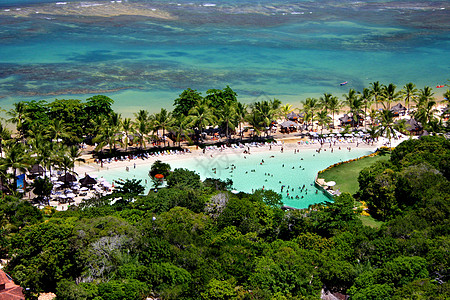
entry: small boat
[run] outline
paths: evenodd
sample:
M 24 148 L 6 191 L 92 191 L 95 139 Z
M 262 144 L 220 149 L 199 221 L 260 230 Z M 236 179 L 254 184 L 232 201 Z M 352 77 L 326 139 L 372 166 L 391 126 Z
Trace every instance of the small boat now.
M 349 82 L 347 81 L 340 83 L 340 86 L 343 86 L 347 84 Z
M 437 85 L 436 88 L 441 88 L 445 86 L 446 85 Z

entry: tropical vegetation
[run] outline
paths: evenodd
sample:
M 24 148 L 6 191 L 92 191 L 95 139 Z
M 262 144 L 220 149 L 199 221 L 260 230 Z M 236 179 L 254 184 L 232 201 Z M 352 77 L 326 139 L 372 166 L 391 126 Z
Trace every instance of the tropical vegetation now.
M 426 87 L 418 90 L 412 85 L 400 92 L 393 83 L 386 86 L 377 82 L 361 92 L 351 89 L 343 96 L 345 104 L 335 96 L 325 93 L 321 99 L 308 98 L 298 111 L 308 130 L 334 130 L 334 114 L 344 111 L 360 126 L 359 120 L 371 121 L 367 129 L 373 137 L 381 135 L 392 138 L 406 127 L 396 122 L 390 109 L 393 103 L 408 98 L 409 115 L 421 123 L 424 129 L 437 135 L 405 141 L 393 150 L 389 160 L 375 163 L 358 174 L 359 190 L 353 195 L 345 193 L 330 202 L 315 205 L 303 210 L 282 210 L 281 195 L 269 190 L 258 190 L 251 194 L 231 192 L 232 182 L 213 179 L 201 181 L 197 173 L 184 169 L 174 169 L 160 161 L 149 169 L 149 177 L 162 174 L 167 185 L 144 195 L 141 181 L 128 179 L 120 183 L 111 195 L 91 198 L 63 212 L 47 207 L 41 210 L 22 196 L 31 189 L 44 204 L 53 186 L 49 178 L 56 170 L 61 174 L 71 174 L 85 144 L 95 145 L 94 154 L 123 154 L 179 144 L 184 141 L 202 146 L 215 136 L 227 142 L 243 140 L 243 132 L 252 129 L 251 138 L 259 139 L 271 136 L 271 126 L 293 108 L 276 99 L 261 100 L 247 105 L 238 101 L 237 95 L 230 87 L 208 90 L 205 95 L 187 88 L 174 102 L 174 111 L 162 109 L 154 114 L 141 110 L 132 118 L 124 118 L 112 110 L 113 99 L 99 95 L 83 101 L 72 99 L 67 100 L 18 102 L 8 113 L 8 121 L 16 126 L 13 134 L 4 123 L 0 128 L 1 155 L 0 160 L 0 256 L 8 260 L 5 270 L 24 288 L 28 298 L 33 299 L 41 292 L 55 292 L 59 299 L 144 299 L 149 296 L 170 299 L 318 299 L 323 291 L 349 295 L 354 299 L 390 299 L 449 297 L 449 211 L 450 142 L 442 134 L 448 132 L 447 114 L 437 111 L 432 88 Z M 18 177 L 37 164 L 43 168 L 42 175 L 30 186 L 17 186 Z M 379 228 L 366 227 L 361 223 L 357 200 L 367 203 L 367 213 L 384 224 Z M 373 111 L 373 105 L 384 108 Z

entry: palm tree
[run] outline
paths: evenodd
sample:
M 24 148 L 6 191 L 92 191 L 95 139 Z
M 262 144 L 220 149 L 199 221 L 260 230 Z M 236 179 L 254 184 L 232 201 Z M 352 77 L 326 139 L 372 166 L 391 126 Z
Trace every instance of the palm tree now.
M 166 109 L 162 108 L 160 112 L 155 114 L 154 119 L 154 123 L 153 123 L 155 130 L 159 130 L 162 129 L 162 138 L 164 142 L 164 147 L 166 146 L 165 131 L 167 130 L 171 130 L 171 127 L 173 123 L 173 119 L 171 113 L 166 110 Z
M 228 102 L 218 109 L 219 120 L 221 124 L 225 126 L 225 130 L 227 141 L 229 138 L 229 129 L 234 130 L 235 128 L 236 122 L 235 124 L 236 118 L 236 109 L 237 103 L 235 102 Z
M 403 97 L 405 104 L 407 105 L 407 109 L 409 112 L 409 105 L 412 99 L 413 100 L 415 98 L 418 92 L 417 88 L 416 88 L 415 84 L 414 84 L 410 82 L 410 83 L 405 84 L 405 85 L 402 90 L 401 93 L 404 98 Z
M 40 164 L 46 171 L 48 170 L 51 174 L 51 169 L 55 162 L 55 157 L 58 151 L 58 145 L 46 139 L 41 135 L 37 135 L 30 141 L 33 149 L 36 155 L 36 163 Z M 45 177 L 47 177 L 47 173 L 45 173 Z
M 428 126 L 432 122 L 435 117 L 437 110 L 435 109 L 436 103 L 433 96 L 434 94 L 431 88 L 427 86 L 423 87 L 425 88 L 419 90 L 419 94 L 416 103 L 416 110 L 414 114 L 415 119 L 422 123 L 424 126 Z
M 371 124 L 374 125 L 374 123 L 377 119 L 379 110 L 378 112 L 376 109 L 372 108 L 368 113 L 369 117 L 371 121 Z
M 190 126 L 191 126 L 198 129 L 200 137 L 203 130 L 207 126 L 211 124 L 215 121 L 215 117 L 212 111 L 209 107 L 204 104 L 202 104 L 192 108 L 189 112 L 189 118 Z
M 359 97 L 357 97 L 357 93 L 354 89 L 350 89 L 348 93 L 349 94 L 343 94 L 344 99 L 345 97 L 344 104 L 349 107 L 349 111 L 352 115 L 353 120 L 357 127 L 359 126 L 359 117 L 363 103 L 362 99 Z
M 245 104 L 238 102 L 236 106 L 236 118 L 239 125 L 240 137 L 242 141 L 242 139 L 243 135 L 241 126 L 245 119 L 248 113 L 248 106 Z
M 444 98 L 444 102 L 448 103 L 447 104 L 447 109 L 443 111 L 442 118 L 447 118 L 450 114 L 450 90 L 448 90 L 443 94 Z M 449 126 L 450 124 L 449 122 L 448 122 L 447 123 Z
M 416 103 L 421 101 L 426 102 L 434 100 L 434 92 L 433 92 L 431 87 L 425 86 L 424 88 L 419 90 L 418 95 L 418 99 L 417 97 Z
M 129 138 L 128 136 L 133 130 L 133 128 L 132 123 L 130 118 L 126 118 L 122 120 L 121 127 L 123 131 L 125 136 L 124 137 L 123 143 L 125 146 L 125 151 L 127 151 L 128 146 L 129 142 Z
M 8 120 L 8 121 L 14 124 L 16 124 L 16 128 L 23 143 L 25 143 L 24 136 L 25 134 L 23 126 L 25 121 L 27 120 L 27 113 L 26 104 L 23 102 L 16 102 L 18 103 L 14 103 L 14 108 L 7 112 L 7 114 L 12 117 Z
M 145 137 L 149 131 L 150 126 L 149 123 L 149 115 L 148 111 L 144 110 L 140 110 L 139 112 L 134 114 L 135 118 L 134 124 L 134 128 L 138 135 L 138 142 L 140 146 L 141 150 L 142 149 L 146 147 L 145 141 Z
M 376 105 L 376 110 L 378 110 L 378 97 L 381 95 L 382 85 L 377 81 L 370 84 L 370 91 Z
M 187 117 L 182 114 L 180 114 L 175 120 L 173 127 L 174 130 L 176 135 L 176 140 L 178 143 L 179 148 L 181 145 L 181 137 L 184 135 L 189 142 L 190 142 L 189 134 L 193 132 L 192 131 L 189 127 L 189 122 L 188 117 Z
M 5 170 L 12 169 L 13 181 L 13 185 L 12 190 L 16 192 L 17 186 L 17 171 L 25 173 L 27 169 L 32 165 L 32 159 L 30 155 L 26 150 L 25 146 L 21 143 L 8 143 L 8 145 L 5 149 L 5 157 L 0 158 L 0 168 Z
M 61 151 L 60 154 L 59 161 L 58 166 L 59 164 L 60 169 L 64 171 L 64 177 L 66 178 L 68 171 L 74 169 L 74 162 L 71 158 L 66 155 L 66 151 Z M 64 182 L 67 184 L 68 184 L 68 182 Z
M 285 104 L 280 107 L 280 113 L 279 117 L 284 119 L 287 120 L 286 116 L 294 110 L 291 104 Z
M 372 125 L 367 129 L 367 133 L 371 139 L 373 145 L 374 140 L 378 140 L 379 132 L 378 126 L 374 126 Z
M 397 91 L 396 90 L 396 85 L 392 83 L 391 82 L 388 86 L 384 86 L 382 90 L 382 94 L 381 95 L 384 102 L 386 102 L 387 106 L 388 107 L 386 107 L 383 102 L 383 106 L 389 110 L 392 102 L 398 101 L 401 93 Z
M 69 146 L 67 150 L 67 156 L 72 162 L 72 173 L 75 173 L 74 166 L 75 168 L 75 162 L 82 162 L 86 161 L 82 158 L 81 159 L 82 153 L 78 146 Z
M 117 136 L 116 138 L 116 133 L 117 133 L 116 129 L 112 127 L 106 119 L 104 121 L 104 125 L 93 140 L 93 142 L 98 143 L 95 149 L 95 151 L 101 151 L 104 147 L 108 145 L 110 153 L 112 153 L 112 152 L 115 147 Z
M 321 135 L 323 132 L 323 130 L 326 125 L 327 127 L 331 120 L 331 117 L 329 117 L 326 110 L 323 110 L 319 112 L 318 111 L 317 116 L 318 123 L 321 127 Z
M 327 112 L 328 112 L 329 106 L 329 104 L 332 98 L 333 98 L 332 94 L 328 93 L 324 93 L 322 97 L 319 98 L 319 106 Z
M 308 98 L 304 101 L 302 102 L 303 106 L 303 111 L 305 114 L 305 116 L 308 115 L 310 116 L 310 119 L 305 118 L 306 124 L 307 127 L 308 125 L 308 121 L 311 120 L 312 127 L 313 129 L 314 114 L 317 110 L 319 106 L 319 102 L 317 99 L 313 98 Z
M 258 136 L 260 135 L 263 124 L 263 120 L 261 115 L 257 110 L 252 107 L 251 112 L 247 114 L 246 119 L 246 120 L 251 127 L 252 125 L 253 130 L 253 134 L 251 135 L 255 134 Z
M 266 133 L 266 137 L 268 134 L 268 129 L 275 115 L 277 114 L 279 107 L 278 103 L 275 101 L 280 101 L 276 99 L 268 101 L 265 100 L 260 102 L 256 102 L 251 105 L 252 111 L 254 110 L 260 117 L 260 119 L 259 117 L 261 123 L 260 126 L 265 129 L 264 130 Z
M 342 103 L 341 102 L 336 96 L 332 96 L 329 100 L 328 105 L 328 110 L 332 113 L 332 117 L 333 127 L 334 129 L 335 119 L 334 117 L 336 112 L 337 115 L 342 107 Z
M 394 116 L 393 112 L 388 109 L 384 109 L 379 113 L 380 121 L 381 125 L 379 126 L 378 135 L 380 136 L 384 136 L 389 139 L 390 146 L 391 148 L 391 141 L 392 137 L 396 138 L 396 133 L 394 129 Z
M 61 141 L 66 139 L 70 139 L 72 136 L 69 132 L 69 131 L 68 127 L 64 124 L 64 122 L 59 119 L 54 119 L 50 124 L 47 130 L 48 135 L 52 141 L 57 143 Z
M 363 102 L 364 108 L 364 125 L 366 129 L 367 121 L 367 110 L 371 105 L 371 97 L 370 90 L 366 88 L 364 88 L 362 93 L 358 93 L 360 94 L 361 101 Z
M 3 125 L 4 124 L 0 122 L 0 157 L 3 157 L 3 145 L 4 141 L 10 140 L 11 138 L 11 133 L 7 127 Z
M 450 90 L 446 89 L 448 90 L 443 94 L 444 98 L 444 101 L 447 102 L 447 105 L 450 105 Z

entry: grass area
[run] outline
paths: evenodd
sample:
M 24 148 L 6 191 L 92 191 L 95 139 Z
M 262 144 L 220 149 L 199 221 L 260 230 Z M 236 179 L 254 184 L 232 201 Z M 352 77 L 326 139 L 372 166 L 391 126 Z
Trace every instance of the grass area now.
M 364 216 L 360 215 L 359 217 L 361 220 L 364 226 L 367 226 L 375 228 L 379 228 L 384 223 L 376 220 L 370 216 Z
M 335 181 L 336 183 L 335 187 L 332 188 L 335 190 L 339 189 L 342 192 L 348 192 L 351 194 L 355 194 L 359 188 L 359 185 L 357 179 L 360 171 L 378 161 L 386 161 L 390 159 L 390 153 L 385 155 L 379 155 L 371 157 L 367 157 L 356 161 L 339 165 L 328 170 L 319 175 L 320 178 L 324 178 L 326 182 L 331 181 Z

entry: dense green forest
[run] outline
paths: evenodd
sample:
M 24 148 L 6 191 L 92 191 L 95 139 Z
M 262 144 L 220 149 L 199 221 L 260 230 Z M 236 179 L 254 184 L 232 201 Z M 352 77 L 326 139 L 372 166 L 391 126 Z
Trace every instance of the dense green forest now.
M 166 299 L 319 299 L 322 289 L 349 295 L 354 299 L 445 299 L 450 297 L 449 278 L 450 142 L 442 137 L 424 137 L 403 142 L 393 151 L 389 162 L 378 163 L 362 171 L 359 177 L 360 189 L 355 197 L 368 203 L 371 215 L 384 222 L 380 229 L 363 226 L 354 207 L 354 197 L 345 193 L 332 202 L 302 210 L 282 211 L 279 195 L 271 191 L 256 190 L 254 194 L 228 192 L 231 182 L 209 179 L 202 182 L 196 173 L 183 169 L 171 170 L 167 178 L 168 187 L 144 196 L 138 196 L 142 189 L 139 181 L 127 180 L 107 197 L 89 200 L 67 211 L 39 210 L 26 201 L 10 196 L 2 197 L 0 208 L 2 225 L 1 256 L 11 259 L 5 270 L 23 287 L 30 298 L 43 291 L 55 291 L 59 299 L 143 299 L 150 296 Z M 167 171 L 167 165 L 160 163 L 154 167 Z
M 183 169 L 172 170 L 164 163 L 155 163 L 149 173 L 166 175 L 167 187 L 142 197 L 143 185 L 137 180 L 127 180 L 117 186 L 112 195 L 86 200 L 78 206 L 62 212 L 49 207 L 39 210 L 17 190 L 17 175 L 25 172 L 35 163 L 47 170 L 74 173 L 74 166 L 81 154 L 80 143 L 97 144 L 94 155 L 114 155 L 120 151 L 147 151 L 154 147 L 167 146 L 165 136 L 179 145 L 181 141 L 203 145 L 202 134 L 207 127 L 218 127 L 223 139 L 242 139 L 243 125 L 253 129 L 252 139 L 268 134 L 273 120 L 282 119 L 295 109 L 274 98 L 246 105 L 237 100 L 237 94 L 227 86 L 223 90 L 211 89 L 203 96 L 195 90 L 187 89 L 175 100 L 173 112 L 162 109 L 153 115 L 144 110 L 135 113 L 135 119 L 123 118 L 112 110 L 113 100 L 105 96 L 93 96 L 84 102 L 72 99 L 67 100 L 19 102 L 7 113 L 16 130 L 14 136 L 3 123 L 0 127 L 0 194 L 0 257 L 8 260 L 5 270 L 24 288 L 28 298 L 33 299 L 41 292 L 55 292 L 59 299 L 143 299 L 148 296 L 169 299 L 318 299 L 322 290 L 349 295 L 354 299 L 449 299 L 449 187 L 450 142 L 442 136 L 430 136 L 404 142 L 393 150 L 390 161 L 377 163 L 362 171 L 358 178 L 360 189 L 355 195 L 343 194 L 332 202 L 312 206 L 308 209 L 283 211 L 279 193 L 258 190 L 251 194 L 230 192 L 232 182 L 209 179 L 202 182 L 196 173 Z M 405 123 L 395 121 L 389 106 L 401 100 L 410 108 L 410 115 L 420 122 L 426 130 L 437 135 L 448 132 L 448 111 L 438 112 L 431 88 L 417 89 L 409 83 L 399 92 L 393 84 L 385 86 L 375 82 L 361 92 L 350 90 L 343 101 L 328 93 L 319 99 L 307 98 L 299 111 L 308 130 L 329 128 L 337 113 L 345 110 L 354 120 L 365 119 L 364 126 L 372 138 L 395 135 L 395 129 L 405 133 Z M 377 229 L 362 225 L 355 200 L 366 201 L 371 216 L 384 223 Z M 32 189 L 40 202 L 51 192 L 52 186 L 47 177 L 33 181 Z M 449 91 L 444 94 L 448 103 Z

